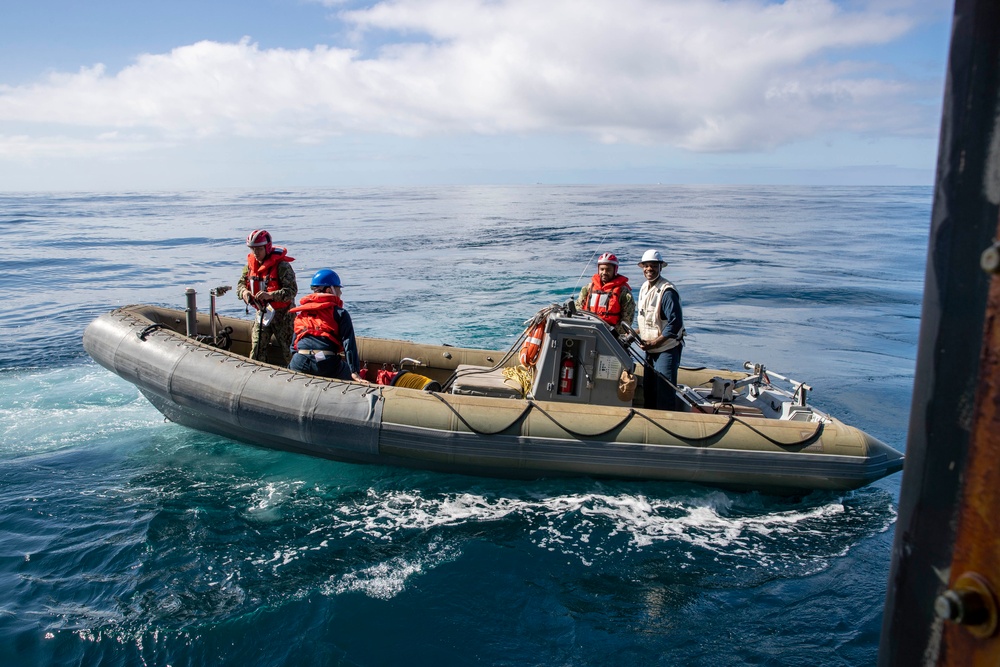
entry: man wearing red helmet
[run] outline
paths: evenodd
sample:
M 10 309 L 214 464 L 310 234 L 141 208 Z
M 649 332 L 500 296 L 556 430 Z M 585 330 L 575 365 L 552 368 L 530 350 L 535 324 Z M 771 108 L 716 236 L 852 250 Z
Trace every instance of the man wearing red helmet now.
M 598 270 L 592 277 L 591 282 L 583 287 L 577 301 L 578 309 L 594 313 L 609 325 L 617 335 L 629 334 L 635 309 L 635 303 L 627 277 L 618 274 L 618 258 L 612 253 L 606 252 L 599 256 L 597 264 Z
M 246 243 L 250 250 L 240 279 L 237 285 L 237 296 L 258 311 L 257 323 L 253 328 L 250 358 L 287 366 L 292 356 L 290 348 L 292 343 L 294 315 L 289 314 L 289 308 L 293 305 L 297 290 L 296 276 L 290 264 L 293 260 L 284 248 L 273 246 L 271 236 L 266 230 L 254 230 L 248 235 Z M 279 359 L 267 360 L 267 351 L 272 335 L 282 355 Z

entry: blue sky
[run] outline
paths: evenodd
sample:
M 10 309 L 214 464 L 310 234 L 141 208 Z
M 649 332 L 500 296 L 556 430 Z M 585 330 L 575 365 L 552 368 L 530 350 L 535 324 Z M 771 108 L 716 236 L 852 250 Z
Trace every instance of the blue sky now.
M 445 0 L 352 1 L 348 0 L 87 0 L 38 0 L 0 7 L 0 183 L 3 190 L 105 190 L 193 188 L 543 183 L 705 183 L 926 184 L 933 183 L 952 5 L 942 0 Z

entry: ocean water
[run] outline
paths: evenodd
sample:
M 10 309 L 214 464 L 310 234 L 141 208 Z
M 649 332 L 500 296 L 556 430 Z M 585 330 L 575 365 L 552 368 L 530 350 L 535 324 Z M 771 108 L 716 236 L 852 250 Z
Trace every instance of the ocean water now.
M 0 665 L 862 665 L 875 664 L 901 475 L 897 474 L 851 493 L 782 498 L 690 485 L 573 480 L 508 481 L 340 463 L 260 449 L 168 423 L 133 387 L 91 361 L 80 345 L 83 328 L 97 315 L 124 304 L 146 302 L 183 307 L 184 289 L 195 288 L 207 310 L 209 288 L 235 283 L 245 258 L 247 232 L 266 227 L 294 258 L 301 286 L 324 265 L 336 269 L 345 283 L 344 298 L 360 334 L 500 349 L 508 347 L 537 308 L 571 297 L 592 272 L 598 252 L 614 251 L 636 289 L 643 279 L 635 264 L 644 249 L 658 247 L 670 262 L 664 274 L 680 288 L 689 337 L 682 364 L 735 368 L 748 359 L 813 386 L 813 403 L 903 451 L 911 396 L 932 191 L 924 187 L 533 187 L 331 189 L 327 190 L 0 194 L 0 225 L 8 250 L 8 302 L 0 329 Z M 249 317 L 231 292 L 218 301 L 221 313 Z

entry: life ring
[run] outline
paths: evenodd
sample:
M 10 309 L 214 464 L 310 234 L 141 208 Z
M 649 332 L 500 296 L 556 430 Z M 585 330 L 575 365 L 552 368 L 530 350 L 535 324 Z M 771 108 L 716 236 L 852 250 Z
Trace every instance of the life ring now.
M 530 329 L 520 351 L 519 360 L 521 365 L 527 367 L 532 367 L 536 365 L 544 338 L 545 328 L 545 319 Z

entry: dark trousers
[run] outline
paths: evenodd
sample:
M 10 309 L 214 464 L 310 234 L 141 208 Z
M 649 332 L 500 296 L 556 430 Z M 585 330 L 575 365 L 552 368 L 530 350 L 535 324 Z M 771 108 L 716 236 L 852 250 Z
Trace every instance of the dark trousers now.
M 644 365 L 643 390 L 644 402 L 644 407 L 665 410 L 677 410 L 677 400 L 675 390 L 662 378 L 665 378 L 676 387 L 682 347 L 679 345 L 665 352 L 646 353 L 646 361 Z
M 329 351 L 323 360 L 317 360 L 314 354 L 303 354 L 296 352 L 288 366 L 289 370 L 297 371 L 319 376 L 344 380 L 352 380 L 349 364 L 344 361 L 342 356 L 335 352 Z

